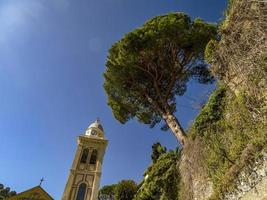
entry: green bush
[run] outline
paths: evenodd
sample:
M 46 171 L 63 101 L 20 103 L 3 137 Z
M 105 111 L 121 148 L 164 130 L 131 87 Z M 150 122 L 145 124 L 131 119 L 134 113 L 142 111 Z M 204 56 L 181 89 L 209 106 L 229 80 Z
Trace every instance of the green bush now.
M 137 184 L 134 181 L 130 180 L 121 180 L 117 185 L 115 189 L 115 200 L 133 200 L 134 197 L 136 193 L 138 188 Z
M 196 135 L 204 136 L 205 131 L 214 125 L 214 123 L 215 123 L 220 120 L 223 114 L 224 108 L 225 102 L 224 104 L 224 99 L 226 91 L 224 87 L 220 86 L 211 95 L 207 103 L 201 111 L 200 113 L 195 120 L 194 124 L 193 125 L 193 134 L 198 134 Z
M 138 191 L 136 195 L 135 200 L 177 200 L 178 196 L 180 181 L 180 176 L 178 168 L 178 165 L 180 157 L 180 152 L 170 151 L 163 154 L 158 158 L 156 162 L 151 165 L 145 173 L 143 182 L 142 182 Z

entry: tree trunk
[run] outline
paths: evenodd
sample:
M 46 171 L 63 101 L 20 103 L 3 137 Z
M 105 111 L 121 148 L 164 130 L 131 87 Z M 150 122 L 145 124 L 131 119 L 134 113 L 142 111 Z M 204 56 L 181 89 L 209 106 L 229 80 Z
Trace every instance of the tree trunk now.
M 179 143 L 180 143 L 183 147 L 185 143 L 187 138 L 186 139 L 186 135 L 183 129 L 177 119 L 173 114 L 167 113 L 165 114 L 163 114 L 163 118 L 167 124 L 174 134 Z

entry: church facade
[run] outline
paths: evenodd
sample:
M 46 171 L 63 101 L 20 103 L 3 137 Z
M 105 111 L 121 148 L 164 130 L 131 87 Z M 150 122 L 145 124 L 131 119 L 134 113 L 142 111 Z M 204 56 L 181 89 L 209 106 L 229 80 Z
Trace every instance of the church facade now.
M 35 187 L 34 187 L 23 192 L 19 193 L 14 196 L 8 198 L 5 200 L 53 200 L 53 199 L 40 185 Z
M 102 126 L 99 120 L 97 120 L 88 127 L 86 131 L 83 135 L 78 136 L 77 141 L 78 144 L 75 156 L 73 162 L 65 188 L 62 198 L 62 200 L 97 200 L 100 181 L 101 176 L 102 172 L 102 165 L 105 152 L 108 142 L 105 138 L 104 131 Z

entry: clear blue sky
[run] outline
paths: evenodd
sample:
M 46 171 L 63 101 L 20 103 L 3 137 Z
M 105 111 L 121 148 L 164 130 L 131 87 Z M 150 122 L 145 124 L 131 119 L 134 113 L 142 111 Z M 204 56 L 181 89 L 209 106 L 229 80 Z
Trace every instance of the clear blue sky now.
M 170 132 L 163 132 L 157 127 L 152 129 L 135 121 L 131 121 L 125 125 L 119 124 L 112 116 L 111 109 L 107 106 L 105 93 L 102 87 L 104 66 L 108 48 L 126 33 L 141 25 L 151 17 L 173 11 L 184 11 L 194 18 L 200 17 L 207 21 L 216 22 L 223 16 L 223 11 L 226 6 L 226 0 L 97 0 L 0 0 L 0 143 L 0 182 L 19 192 L 37 185 L 41 177 L 45 177 L 44 187 L 56 200 L 61 198 L 76 148 L 76 137 L 84 132 L 88 125 L 98 117 L 102 120 L 106 135 L 110 142 L 105 155 L 101 185 L 114 183 L 122 179 L 133 179 L 137 182 L 141 180 L 143 172 L 150 162 L 151 145 L 157 141 L 170 148 L 175 148 L 178 144 Z M 192 109 L 192 102 L 187 98 L 181 98 L 178 103 L 186 106 L 179 106 L 177 116 L 186 129 L 199 111 Z M 191 84 L 187 97 L 199 98 L 205 93 L 211 91 L 212 87 Z

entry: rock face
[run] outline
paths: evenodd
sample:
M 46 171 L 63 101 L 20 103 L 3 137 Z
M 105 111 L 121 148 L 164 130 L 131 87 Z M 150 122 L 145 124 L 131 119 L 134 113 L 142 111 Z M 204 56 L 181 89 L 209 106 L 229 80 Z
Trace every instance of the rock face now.
M 249 83 L 254 79 L 259 79 L 258 86 L 260 90 L 265 91 L 267 87 L 265 78 L 261 77 L 264 70 L 260 67 L 262 57 L 267 53 L 267 42 L 266 38 L 267 32 L 267 0 L 232 0 L 233 4 L 229 14 L 225 22 L 225 28 L 222 28 L 222 40 L 220 41 L 218 49 L 213 53 L 213 58 L 210 62 L 212 65 L 212 69 L 219 78 L 234 91 L 244 88 L 248 88 Z M 251 90 L 255 89 L 253 86 Z M 252 90 L 250 93 L 253 94 Z
M 207 181 L 200 179 L 197 179 L 193 180 L 193 185 L 194 195 L 193 199 L 196 200 L 205 200 L 211 195 L 213 191 L 213 187 L 212 182 L 207 180 Z
M 256 199 L 263 200 L 267 200 L 267 179 L 265 176 L 256 186 L 252 191 L 248 192 L 246 195 L 241 198 L 241 200 L 251 200 L 253 199 L 258 200 Z
M 212 48 L 212 55 L 209 61 L 213 73 L 218 79 L 222 83 L 227 86 L 227 90 L 230 90 L 235 98 L 246 96 L 244 104 L 249 116 L 248 120 L 260 126 L 259 132 L 261 132 L 262 138 L 266 138 L 267 94 L 267 53 L 267 0 L 231 0 L 232 4 L 226 19 L 221 28 L 221 40 L 215 42 Z M 223 182 L 224 175 L 227 175 L 231 168 L 227 169 L 229 171 L 224 171 L 221 178 L 223 184 L 223 190 L 220 190 L 220 184 L 213 185 L 210 179 L 211 175 L 205 167 L 202 159 L 206 157 L 205 150 L 206 146 L 199 141 L 193 141 L 184 146 L 182 159 L 180 165 L 180 170 L 182 178 L 182 186 L 180 199 L 187 200 L 207 200 L 210 198 L 218 200 L 267 200 L 267 152 L 257 159 L 255 163 L 250 166 L 243 166 L 232 176 L 231 183 L 235 183 L 228 188 L 228 182 Z M 253 126 L 249 136 L 257 138 L 253 133 L 258 131 Z M 243 128 L 232 133 L 238 135 L 243 133 Z M 239 126 L 241 122 L 237 120 L 237 124 L 229 124 L 233 127 Z M 236 158 L 234 165 L 238 166 L 240 158 Z M 244 146 L 255 144 L 248 140 Z M 231 109 L 229 113 L 226 117 L 231 120 Z M 226 148 L 229 141 L 225 138 Z M 256 155 L 254 154 L 250 157 L 254 160 Z M 235 144 L 234 137 L 231 142 Z M 242 154 L 238 152 L 237 157 Z M 237 186 L 234 190 L 233 186 Z
M 183 181 L 187 187 L 183 189 L 187 190 L 185 192 L 185 193 L 182 198 L 184 200 L 205 200 L 211 195 L 213 191 L 212 182 L 210 181 L 205 177 L 196 175 L 193 168 L 188 168 L 190 161 L 185 155 L 182 155 L 181 161 L 181 165 L 180 165 L 182 172 L 184 172 L 184 169 L 187 168 L 188 172 L 187 170 L 186 175 L 183 173 Z
M 180 167 L 180 171 L 182 176 L 183 188 L 183 192 L 180 198 L 184 200 L 205 200 L 209 197 L 210 197 L 213 192 L 213 187 L 212 183 L 209 179 L 205 166 L 203 162 L 203 143 L 199 140 L 197 139 L 193 141 L 189 140 L 187 144 L 184 146 L 183 153 L 181 158 Z
M 263 153 L 262 157 L 258 159 L 255 163 L 254 167 L 251 167 L 249 170 L 241 172 L 236 181 L 237 181 L 237 188 L 233 191 L 227 194 L 225 194 L 224 200 L 267 200 L 267 153 Z

